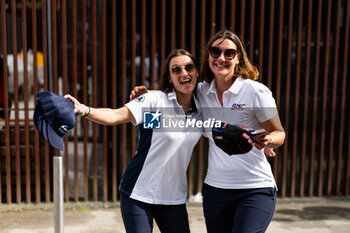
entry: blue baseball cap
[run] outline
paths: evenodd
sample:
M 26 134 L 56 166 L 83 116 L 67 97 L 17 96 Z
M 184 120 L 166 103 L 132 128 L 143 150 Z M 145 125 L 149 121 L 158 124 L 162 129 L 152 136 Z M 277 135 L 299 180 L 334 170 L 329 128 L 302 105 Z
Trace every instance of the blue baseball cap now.
M 75 121 L 74 104 L 68 99 L 49 91 L 37 92 L 37 104 L 34 113 L 33 119 L 36 126 L 41 136 L 53 147 L 57 149 L 62 151 L 64 146 L 63 138 L 65 134 L 75 126 Z

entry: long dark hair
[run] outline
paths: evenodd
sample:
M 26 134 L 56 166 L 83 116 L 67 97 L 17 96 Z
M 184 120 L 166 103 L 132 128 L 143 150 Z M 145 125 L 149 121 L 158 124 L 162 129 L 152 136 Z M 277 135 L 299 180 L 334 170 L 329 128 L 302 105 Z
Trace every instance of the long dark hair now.
M 191 53 L 183 49 L 175 49 L 169 54 L 161 70 L 161 74 L 159 82 L 159 90 L 160 90 L 166 93 L 172 92 L 174 89 L 173 84 L 170 83 L 170 71 L 169 67 L 171 59 L 178 56 L 183 55 L 190 57 L 193 62 L 194 66 L 195 64 L 196 69 L 198 68 L 198 64 L 196 60 Z
M 228 39 L 234 42 L 237 47 L 237 55 L 240 63 L 236 67 L 233 77 L 243 76 L 241 77 L 248 79 L 257 80 L 259 75 L 258 69 L 254 65 L 253 66 L 249 60 L 243 44 L 240 38 L 236 34 L 229 30 L 225 29 L 218 32 L 212 36 L 206 46 L 203 54 L 201 60 L 200 76 L 200 80 L 210 83 L 215 77 L 209 66 L 209 60 L 208 62 L 209 54 L 209 50 L 212 45 L 216 40 L 220 39 L 225 40 L 223 39 Z

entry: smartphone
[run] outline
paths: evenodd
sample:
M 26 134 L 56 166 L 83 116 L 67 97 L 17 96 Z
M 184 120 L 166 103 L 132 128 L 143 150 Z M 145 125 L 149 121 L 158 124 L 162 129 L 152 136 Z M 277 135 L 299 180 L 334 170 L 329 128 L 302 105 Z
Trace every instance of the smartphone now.
M 259 130 L 255 130 L 250 132 L 252 135 L 252 137 L 253 141 L 257 141 L 260 137 L 264 137 L 266 135 L 270 133 L 264 129 L 257 129 Z

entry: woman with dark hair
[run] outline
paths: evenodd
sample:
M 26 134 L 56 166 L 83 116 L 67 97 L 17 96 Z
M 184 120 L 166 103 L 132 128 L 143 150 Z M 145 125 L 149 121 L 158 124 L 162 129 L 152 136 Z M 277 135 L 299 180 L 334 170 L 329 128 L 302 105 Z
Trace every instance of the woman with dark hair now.
M 236 124 L 255 129 L 264 129 L 269 132 L 266 136 L 260 137 L 253 148 L 248 153 L 230 156 L 220 149 L 213 140 L 211 131 L 204 132 L 209 140 L 208 170 L 204 181 L 203 192 L 203 206 L 206 225 L 208 233 L 234 233 L 265 232 L 272 218 L 276 202 L 276 185 L 271 168 L 264 153 L 264 148 L 276 148 L 284 144 L 285 133 L 281 124 L 274 98 L 270 90 L 264 85 L 256 81 L 259 73 L 256 67 L 252 65 L 248 58 L 242 42 L 237 35 L 228 30 L 222 30 L 211 37 L 205 48 L 201 61 L 201 77 L 203 82 L 199 84 L 197 94 L 204 120 L 214 116 L 219 120 L 232 124 Z
M 158 91 L 149 92 L 128 103 L 123 107 L 116 109 L 87 107 L 70 95 L 64 96 L 73 102 L 75 106 L 75 113 L 99 124 L 112 125 L 129 122 L 140 127 L 137 152 L 128 165 L 121 181 L 119 189 L 121 193 L 121 210 L 126 232 L 152 232 L 154 218 L 161 232 L 185 233 L 190 232 L 186 207 L 187 193 L 187 181 L 186 172 L 193 149 L 202 134 L 201 130 L 196 131 L 185 127 L 181 129 L 161 129 L 161 119 L 166 117 L 165 112 L 169 115 L 179 116 L 184 119 L 202 119 L 197 107 L 197 101 L 193 93 L 197 85 L 198 72 L 196 61 L 190 53 L 182 49 L 177 49 L 170 53 L 163 68 Z

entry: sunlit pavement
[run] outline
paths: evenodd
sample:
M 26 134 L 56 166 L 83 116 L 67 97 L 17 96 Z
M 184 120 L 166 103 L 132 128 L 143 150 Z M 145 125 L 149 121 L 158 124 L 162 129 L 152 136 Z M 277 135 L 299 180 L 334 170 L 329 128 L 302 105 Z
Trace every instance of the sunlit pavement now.
M 267 231 L 269 233 L 305 232 L 312 233 L 323 233 L 334 232 L 341 233 L 350 232 L 350 198 L 334 199 L 279 199 L 273 219 Z M 64 232 L 72 233 L 77 232 L 97 233 L 102 232 L 125 232 L 123 226 L 119 207 L 119 203 L 66 203 L 64 213 Z M 53 204 L 31 204 L 27 205 L 0 205 L 0 232 L 13 233 L 25 232 L 26 233 L 39 233 L 54 232 L 54 221 Z M 188 203 L 188 209 L 191 232 L 196 233 L 206 233 L 201 204 L 197 204 Z M 154 225 L 154 233 L 159 232 L 155 223 Z

